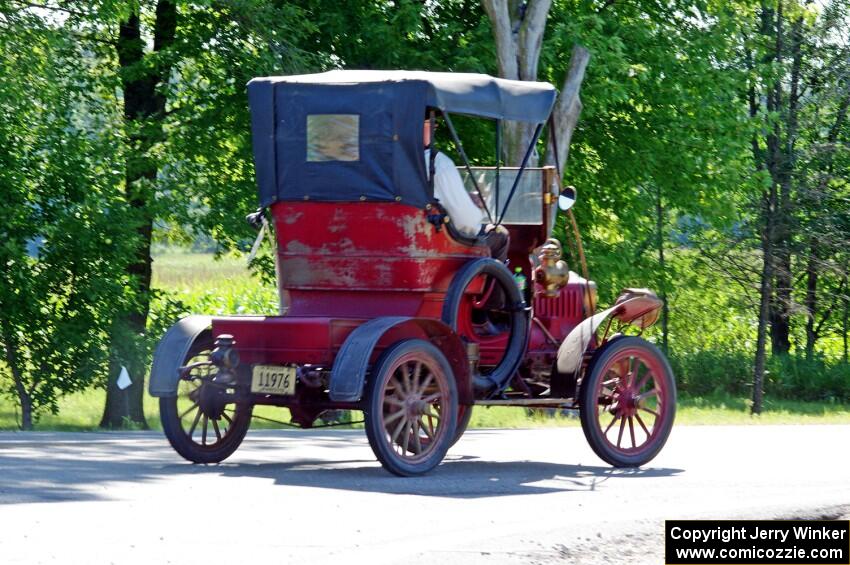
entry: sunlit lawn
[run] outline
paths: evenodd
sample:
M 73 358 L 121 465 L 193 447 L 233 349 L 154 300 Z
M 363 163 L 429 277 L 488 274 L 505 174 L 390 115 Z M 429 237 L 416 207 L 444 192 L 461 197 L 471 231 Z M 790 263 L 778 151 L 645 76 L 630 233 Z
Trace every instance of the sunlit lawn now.
M 171 251 L 167 253 L 154 256 L 153 269 L 153 286 L 173 290 L 204 288 L 211 288 L 228 281 L 236 282 L 245 285 L 255 283 L 248 273 L 246 257 L 228 255 L 216 258 L 211 254 L 192 253 L 185 251 Z
M 65 396 L 59 403 L 59 411 L 58 415 L 43 414 L 35 426 L 37 430 L 84 431 L 97 431 L 104 405 L 105 393 L 101 388 Z M 0 430 L 13 430 L 18 428 L 15 410 L 11 402 L 4 400 L 0 402 Z M 145 395 L 145 413 L 149 427 L 153 429 L 161 429 L 159 420 L 158 399 Z M 286 422 L 290 421 L 288 411 L 277 407 L 256 407 L 254 411 L 255 415 Z M 281 426 L 255 419 L 251 426 L 257 428 L 276 428 Z
M 759 416 L 750 416 L 748 400 L 730 397 L 698 398 L 681 397 L 678 403 L 676 425 L 750 425 L 791 424 L 850 424 L 850 405 L 807 402 L 781 401 L 766 400 L 766 410 Z M 525 428 L 579 425 L 578 413 L 566 411 L 562 414 L 546 410 L 536 410 L 529 414 L 525 409 L 517 407 L 475 407 L 471 424 L 472 428 Z M 41 430 L 66 430 L 85 431 L 96 430 L 102 413 L 104 394 L 103 390 L 92 390 L 64 397 L 60 402 L 59 415 L 44 414 L 35 427 Z M 17 426 L 14 408 L 11 402 L 4 400 L 0 405 L 0 430 L 15 430 Z M 276 407 L 255 407 L 255 415 L 287 422 L 289 418 L 288 410 Z M 149 426 L 154 429 L 160 429 L 157 400 L 146 396 L 145 403 L 146 414 Z M 282 426 L 257 419 L 252 423 L 252 428 L 277 428 Z M 360 414 L 352 413 L 352 420 L 360 419 Z

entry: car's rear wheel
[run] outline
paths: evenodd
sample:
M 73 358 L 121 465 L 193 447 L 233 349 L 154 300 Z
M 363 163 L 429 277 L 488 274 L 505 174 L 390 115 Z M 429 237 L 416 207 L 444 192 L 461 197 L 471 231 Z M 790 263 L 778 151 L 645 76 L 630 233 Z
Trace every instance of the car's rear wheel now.
M 234 391 L 213 381 L 217 368 L 211 365 L 201 365 L 191 370 L 187 379 L 180 379 L 176 396 L 160 397 L 160 417 L 164 433 L 172 447 L 184 458 L 195 463 L 217 463 L 229 457 L 240 445 L 250 427 L 252 408 L 249 404 L 236 403 Z M 194 342 L 184 360 L 183 365 L 207 361 L 213 346 L 212 336 L 205 332 Z
M 383 467 L 392 473 L 402 476 L 413 476 L 428 472 L 441 462 L 454 438 L 458 408 L 458 393 L 451 367 L 443 354 L 432 344 L 426 340 L 412 339 L 399 342 L 384 351 L 372 370 L 367 387 L 367 407 L 365 411 L 365 427 L 370 446 Z

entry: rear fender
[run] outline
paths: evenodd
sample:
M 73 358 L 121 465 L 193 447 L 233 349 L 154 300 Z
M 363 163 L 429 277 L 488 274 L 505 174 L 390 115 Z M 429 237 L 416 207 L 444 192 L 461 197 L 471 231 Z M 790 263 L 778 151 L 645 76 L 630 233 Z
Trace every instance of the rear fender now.
M 152 397 L 168 397 L 176 395 L 179 379 L 179 369 L 182 365 L 189 350 L 198 337 L 211 328 L 212 318 L 208 316 L 191 315 L 181 319 L 170 328 L 160 340 L 155 351 L 149 379 L 149 392 Z
M 471 404 L 473 397 L 465 347 L 459 337 L 445 324 L 437 320 L 421 318 L 401 317 L 383 317 L 367 321 L 351 332 L 336 356 L 332 369 L 329 390 L 330 399 L 335 402 L 357 402 L 362 399 L 368 368 L 380 351 L 393 344 L 404 339 L 427 339 L 441 350 L 451 365 L 457 385 L 460 404 Z

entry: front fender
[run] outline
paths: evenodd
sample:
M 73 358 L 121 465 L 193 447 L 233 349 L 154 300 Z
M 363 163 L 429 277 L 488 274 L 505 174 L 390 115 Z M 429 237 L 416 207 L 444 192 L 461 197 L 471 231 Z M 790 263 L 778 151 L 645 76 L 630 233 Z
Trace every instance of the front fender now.
M 149 381 L 149 392 L 152 397 L 167 397 L 176 395 L 179 378 L 179 369 L 182 365 L 193 343 L 204 332 L 210 329 L 212 320 L 210 316 L 191 315 L 181 319 L 170 328 L 159 341 L 154 354 Z
M 359 326 L 349 335 L 337 354 L 332 369 L 329 388 L 330 399 L 335 402 L 357 402 L 361 400 L 365 386 L 365 378 L 374 352 L 382 347 L 386 347 L 402 339 L 423 338 L 432 342 L 444 353 L 452 368 L 456 382 L 461 404 L 472 404 L 472 388 L 469 374 L 465 347 L 459 337 L 443 322 L 431 319 L 404 317 L 383 317 L 371 320 Z
M 559 373 L 566 374 L 573 374 L 580 368 L 583 357 L 592 338 L 601 324 L 610 317 L 617 319 L 624 323 L 632 324 L 642 329 L 653 325 L 658 317 L 658 311 L 663 303 L 654 293 L 645 289 L 625 289 L 613 306 L 584 320 L 571 331 L 564 340 L 559 348 L 557 356 L 557 368 Z

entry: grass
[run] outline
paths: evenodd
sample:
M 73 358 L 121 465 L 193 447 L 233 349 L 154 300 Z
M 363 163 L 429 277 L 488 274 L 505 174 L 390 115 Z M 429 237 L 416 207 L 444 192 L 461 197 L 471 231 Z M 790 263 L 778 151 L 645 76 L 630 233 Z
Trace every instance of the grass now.
M 225 283 L 236 283 L 242 285 L 255 282 L 249 275 L 246 258 L 229 255 L 225 255 L 216 259 L 213 255 L 194 253 L 178 250 L 154 256 L 153 271 L 153 285 L 158 288 L 173 290 L 205 288 L 215 287 Z
M 260 283 L 249 275 L 244 257 L 225 256 L 215 260 L 212 255 L 173 251 L 154 257 L 154 286 L 163 289 L 198 313 L 221 314 L 246 313 L 274 313 L 277 308 L 277 294 L 274 288 Z M 701 397 L 679 396 L 677 425 L 803 424 L 850 424 L 850 404 L 843 404 L 766 399 L 764 413 L 759 416 L 750 416 L 748 399 L 728 395 L 715 394 Z M 38 430 L 85 431 L 96 430 L 102 413 L 105 393 L 102 389 L 92 389 L 67 396 L 59 400 L 59 414 L 42 414 L 36 425 Z M 473 413 L 471 427 L 486 428 L 522 428 L 579 425 L 577 414 L 553 415 L 547 411 L 535 411 L 529 414 L 523 408 L 503 407 L 477 407 Z M 17 421 L 14 403 L 7 398 L 0 398 L 0 430 L 17 430 Z M 152 429 L 160 429 L 157 399 L 145 396 L 145 410 L 148 423 Z M 256 407 L 255 415 L 278 420 L 289 421 L 289 411 L 274 407 Z M 255 419 L 251 427 L 272 428 L 281 426 Z
M 191 312 L 215 315 L 244 314 L 275 314 L 278 310 L 278 290 L 271 285 L 266 285 L 250 275 L 245 257 L 226 255 L 216 259 L 211 255 L 177 251 L 154 257 L 153 274 L 153 287 L 166 291 L 171 299 L 179 300 L 191 308 Z
M 797 425 L 820 424 L 850 424 L 850 404 L 837 404 L 821 402 L 804 402 L 766 399 L 763 413 L 757 416 L 751 415 L 749 399 L 725 395 L 715 395 L 708 397 L 696 397 L 680 396 L 677 403 L 676 425 Z M 519 428 L 579 425 L 578 412 L 552 416 L 547 411 L 539 410 L 528 416 L 522 408 L 506 407 L 476 407 L 473 413 L 471 427 Z
M 850 424 L 850 405 L 818 402 L 799 402 L 783 400 L 767 400 L 764 412 L 758 416 L 750 416 L 748 399 L 719 395 L 710 397 L 680 397 L 678 402 L 676 425 L 783 425 Z M 105 394 L 103 390 L 93 389 L 61 398 L 59 415 L 44 414 L 37 423 L 36 429 L 46 431 L 96 431 L 101 416 Z M 475 407 L 470 426 L 474 428 L 535 428 L 579 425 L 578 413 L 566 411 L 564 415 L 538 410 L 529 414 L 520 407 Z M 0 430 L 17 430 L 16 414 L 11 402 L 5 400 L 0 403 Z M 145 410 L 148 423 L 152 429 L 160 429 L 157 399 L 145 396 Z M 255 415 L 282 421 L 289 421 L 288 410 L 275 407 L 263 406 L 255 408 Z M 256 419 L 252 422 L 252 428 L 270 429 L 283 427 L 275 424 Z M 360 414 L 354 413 L 352 417 L 359 420 Z
M 750 400 L 729 395 L 714 395 L 706 397 L 679 396 L 677 423 L 691 425 L 796 424 L 800 425 L 811 424 L 850 424 L 850 404 L 825 402 L 801 401 L 765 398 L 763 411 L 759 416 L 750 415 Z
M 60 399 L 58 414 L 42 414 L 35 426 L 36 431 L 97 431 L 105 400 L 105 391 L 101 389 L 92 389 L 66 396 Z M 18 418 L 13 404 L 5 399 L 0 402 L 0 431 L 18 430 L 17 422 Z M 158 399 L 145 395 L 145 409 L 146 421 L 151 429 L 160 430 Z M 288 411 L 268 406 L 255 407 L 254 414 L 276 420 L 289 421 Z M 281 426 L 256 419 L 252 422 L 252 428 L 280 428 Z

